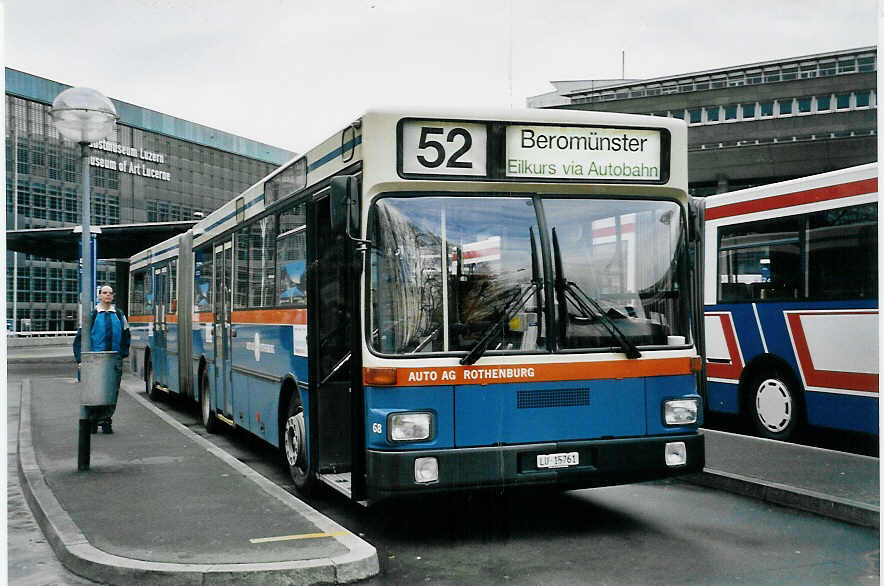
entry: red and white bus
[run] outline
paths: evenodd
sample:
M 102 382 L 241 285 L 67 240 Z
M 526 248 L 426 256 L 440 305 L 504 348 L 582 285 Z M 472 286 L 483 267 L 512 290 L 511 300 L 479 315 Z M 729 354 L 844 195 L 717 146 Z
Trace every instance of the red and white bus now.
M 878 278 L 877 163 L 708 197 L 703 200 L 705 225 L 704 285 L 707 404 L 708 411 L 746 415 L 761 436 L 787 440 L 805 424 L 874 434 L 878 434 Z

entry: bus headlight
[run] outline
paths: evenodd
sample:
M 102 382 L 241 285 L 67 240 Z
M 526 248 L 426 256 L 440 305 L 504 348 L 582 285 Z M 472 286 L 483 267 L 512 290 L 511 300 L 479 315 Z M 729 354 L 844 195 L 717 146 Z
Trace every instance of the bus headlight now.
M 402 412 L 398 413 L 391 413 L 388 417 L 388 428 L 391 440 L 404 442 L 409 441 L 418 441 L 430 439 L 432 432 L 433 414 L 426 412 Z
M 664 401 L 664 423 L 668 426 L 680 426 L 693 424 L 697 422 L 698 418 L 699 401 L 695 398 L 689 399 L 677 399 Z

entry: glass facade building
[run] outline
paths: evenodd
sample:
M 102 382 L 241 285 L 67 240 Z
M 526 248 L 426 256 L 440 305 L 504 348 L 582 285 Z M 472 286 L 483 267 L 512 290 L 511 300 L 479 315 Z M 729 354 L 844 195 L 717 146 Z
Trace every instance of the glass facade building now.
M 120 117 L 114 136 L 90 145 L 91 221 L 94 225 L 135 224 L 198 219 L 236 196 L 278 166 L 294 157 L 295 153 L 111 98 Z M 71 86 L 9 68 L 5 70 L 6 90 L 6 229 L 55 228 L 81 224 L 81 167 L 78 144 L 61 139 L 48 113 L 56 95 Z M 78 264 L 7 252 L 7 328 L 16 331 L 70 331 L 76 328 L 78 308 Z M 115 262 L 100 261 L 97 268 L 97 283 L 115 285 Z M 113 254 L 102 250 L 99 239 L 99 257 L 112 258 Z

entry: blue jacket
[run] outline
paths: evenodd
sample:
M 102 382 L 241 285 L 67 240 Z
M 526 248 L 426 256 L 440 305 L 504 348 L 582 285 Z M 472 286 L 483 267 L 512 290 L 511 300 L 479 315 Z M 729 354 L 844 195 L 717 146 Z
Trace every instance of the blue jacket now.
M 92 311 L 91 350 L 96 352 L 112 350 L 118 352 L 123 359 L 129 355 L 130 335 L 127 321 L 122 311 L 114 307 L 110 310 L 102 311 L 97 307 Z M 79 329 L 73 343 L 73 349 L 76 361 L 80 363 L 81 342 Z

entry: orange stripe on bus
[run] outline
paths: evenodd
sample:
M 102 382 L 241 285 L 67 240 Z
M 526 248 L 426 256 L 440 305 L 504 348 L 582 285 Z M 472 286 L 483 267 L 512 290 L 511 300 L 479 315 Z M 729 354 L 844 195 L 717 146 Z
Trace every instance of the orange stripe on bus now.
M 153 315 L 134 315 L 132 316 L 127 316 L 127 321 L 130 323 L 148 323 L 153 321 Z
M 300 324 L 302 325 L 307 323 L 307 309 L 263 309 L 261 310 L 250 310 L 236 311 L 232 312 L 231 322 L 236 323 L 277 324 Z
M 498 384 L 528 382 L 545 382 L 637 378 L 636 377 L 682 375 L 691 374 L 690 357 L 679 358 L 624 360 L 597 362 L 480 366 L 471 366 L 412 368 L 396 368 L 396 386 L 418 386 L 478 384 Z

